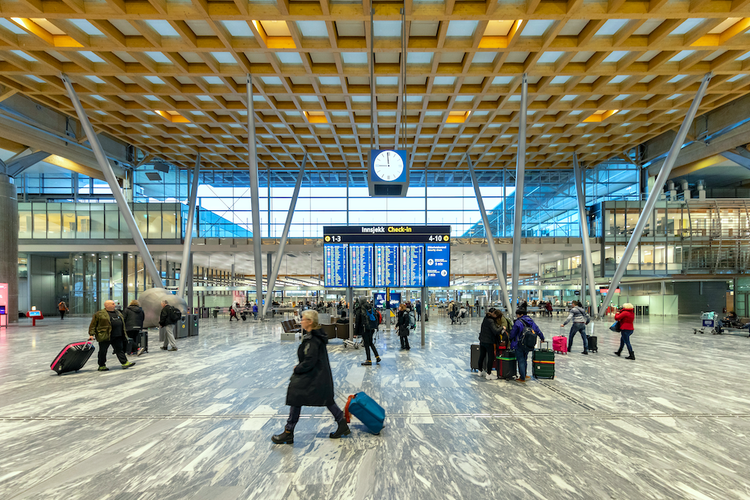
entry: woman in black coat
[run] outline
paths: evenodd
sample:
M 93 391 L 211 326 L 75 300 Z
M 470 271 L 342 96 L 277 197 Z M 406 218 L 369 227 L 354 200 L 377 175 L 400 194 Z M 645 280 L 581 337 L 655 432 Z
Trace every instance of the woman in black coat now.
M 286 404 L 290 406 L 290 414 L 284 431 L 280 434 L 272 436 L 272 441 L 277 444 L 292 444 L 294 437 L 294 429 L 299 419 L 302 406 L 326 406 L 338 423 L 338 429 L 330 434 L 330 438 L 336 439 L 344 435 L 349 435 L 350 431 L 343 412 L 336 404 L 334 400 L 334 392 L 333 379 L 326 347 L 328 340 L 327 336 L 320 327 L 318 320 L 318 313 L 313 310 L 305 310 L 300 321 L 304 334 L 297 353 L 299 362 L 295 367 L 288 388 Z
M 127 348 L 127 338 L 133 339 L 134 347 L 137 343 L 139 333 L 142 329 L 145 317 L 145 313 L 137 300 L 132 300 L 123 313 L 126 336 L 123 337 L 125 344 L 123 348 L 128 355 Z
M 407 309 L 406 305 L 402 303 L 399 307 L 397 322 L 398 333 L 401 343 L 401 349 L 411 350 L 408 339 L 409 333 L 409 312 Z

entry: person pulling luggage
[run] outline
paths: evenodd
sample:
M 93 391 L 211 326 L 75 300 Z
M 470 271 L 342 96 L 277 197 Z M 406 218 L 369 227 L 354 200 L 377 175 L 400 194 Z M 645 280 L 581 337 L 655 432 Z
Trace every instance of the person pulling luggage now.
M 125 325 L 125 330 L 127 335 L 124 339 L 126 353 L 127 351 L 128 338 L 133 339 L 133 345 L 136 346 L 138 341 L 139 334 L 142 329 L 145 317 L 145 314 L 138 300 L 132 300 L 129 305 L 125 310 L 123 314 Z
M 89 326 L 89 340 L 96 339 L 99 344 L 98 361 L 99 366 L 98 371 L 108 371 L 109 369 L 106 364 L 107 351 L 111 345 L 123 369 L 129 368 L 135 365 L 135 362 L 129 362 L 123 350 L 123 341 L 122 339 L 125 335 L 124 319 L 122 314 L 115 309 L 115 302 L 111 300 L 106 300 L 103 309 L 95 313 Z
M 588 341 L 586 333 L 586 325 L 590 322 L 590 318 L 583 307 L 581 301 L 574 301 L 574 307 L 571 309 L 567 318 L 561 326 L 562 328 L 572 320 L 571 330 L 570 328 L 567 350 L 571 352 L 574 336 L 579 331 L 583 342 L 584 350 L 581 354 L 588 355 Z
M 65 300 L 61 300 L 58 305 L 58 309 L 60 314 L 61 320 L 63 320 L 65 315 L 69 310 L 67 304 L 63 301 Z
M 373 341 L 374 330 L 377 322 L 372 305 L 364 303 L 360 298 L 355 307 L 355 335 L 361 335 L 366 355 L 366 361 L 360 364 L 364 366 L 372 366 L 370 349 L 376 358 L 376 363 L 380 365 L 381 359 Z
M 542 341 L 544 341 L 544 335 L 536 324 L 527 314 L 527 308 L 521 307 L 516 310 L 516 317 L 510 335 L 511 349 L 515 350 L 517 360 L 519 375 L 517 382 L 525 383 L 529 377 L 526 376 L 527 370 L 527 360 L 529 352 L 533 352 L 538 337 Z
M 337 430 L 329 434 L 329 438 L 336 439 L 351 433 L 343 411 L 335 404 L 333 378 L 326 346 L 328 339 L 320 327 L 317 311 L 309 310 L 303 312 L 300 320 L 303 332 L 303 339 L 298 349 L 297 354 L 299 362 L 294 368 L 287 392 L 286 404 L 290 406 L 290 414 L 283 432 L 272 436 L 272 441 L 276 444 L 292 444 L 294 440 L 294 429 L 300 417 L 302 406 L 326 406 L 338 424 Z

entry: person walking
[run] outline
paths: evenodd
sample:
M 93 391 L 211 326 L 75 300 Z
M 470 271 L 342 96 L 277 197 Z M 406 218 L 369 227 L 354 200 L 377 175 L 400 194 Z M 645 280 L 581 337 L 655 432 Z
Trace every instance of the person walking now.
M 562 327 L 572 321 L 571 330 L 570 328 L 567 350 L 571 352 L 574 337 L 576 333 L 580 332 L 584 348 L 582 354 L 588 355 L 588 341 L 586 333 L 586 325 L 590 322 L 590 318 L 582 306 L 581 301 L 574 301 L 574 307 L 571 309 L 567 318 L 561 326 Z
M 364 366 L 372 366 L 370 349 L 376 358 L 376 363 L 380 365 L 381 359 L 373 341 L 374 331 L 371 324 L 377 321 L 374 310 L 371 304 L 365 304 L 360 300 L 355 307 L 355 335 L 359 335 L 363 338 L 363 343 L 366 355 L 366 361 L 360 364 Z
M 294 429 L 300 417 L 302 406 L 325 406 L 330 411 L 338 425 L 337 429 L 329 434 L 329 438 L 336 439 L 351 433 L 344 414 L 335 402 L 333 378 L 326 346 L 328 342 L 327 336 L 321 329 L 316 311 L 308 310 L 302 313 L 301 324 L 303 332 L 302 342 L 298 348 L 297 354 L 299 363 L 294 367 L 287 393 L 286 404 L 290 406 L 290 413 L 284 431 L 271 437 L 274 444 L 292 444 L 294 440 Z
M 417 317 L 417 321 L 421 321 L 422 305 L 420 300 L 418 300 L 417 299 L 415 308 Z
M 181 316 L 181 312 L 176 308 L 168 304 L 166 300 L 161 301 L 162 308 L 159 321 L 160 331 L 160 337 L 164 336 L 164 342 L 160 349 L 169 351 L 169 345 L 172 345 L 172 351 L 178 351 L 174 335 L 174 331 L 175 325 L 179 319 L 178 315 Z
M 230 316 L 229 321 L 231 322 L 233 318 L 239 322 L 239 317 L 238 319 L 236 310 L 233 305 L 230 305 L 229 312 Z
M 499 379 L 501 374 L 498 372 L 496 376 L 492 376 L 492 370 L 495 360 L 495 345 L 498 341 L 500 333 L 500 328 L 497 322 L 497 316 L 494 308 L 490 308 L 486 314 L 483 320 L 480 328 L 479 339 L 480 344 L 478 365 L 480 369 L 479 377 L 485 377 L 489 380 L 494 380 Z M 486 369 L 484 367 L 485 356 L 487 358 Z
M 396 324 L 401 344 L 401 349 L 410 350 L 410 347 L 408 339 L 409 333 L 409 312 L 407 309 L 406 305 L 402 303 L 399 307 L 399 310 L 397 318 L 397 324 Z
M 253 304 L 252 308 L 252 312 L 254 316 L 255 317 L 253 318 L 257 320 L 258 314 L 258 307 L 257 302 Z
M 620 311 L 615 316 L 615 320 L 619 322 L 620 326 L 620 332 L 621 336 L 619 349 L 614 353 L 618 356 L 621 356 L 622 348 L 626 346 L 630 355 L 625 359 L 635 360 L 634 352 L 631 345 L 630 338 L 634 331 L 634 306 L 630 303 L 624 303 Z
M 528 353 L 533 351 L 534 347 L 525 345 L 524 338 L 524 330 L 528 327 L 544 342 L 544 335 L 536 324 L 527 314 L 526 308 L 522 307 L 516 310 L 516 317 L 510 335 L 511 349 L 515 350 L 518 365 L 519 375 L 517 382 L 525 383 L 528 377 L 526 376 L 527 370 L 527 363 Z
M 63 320 L 65 315 L 69 310 L 67 304 L 63 301 L 65 300 L 61 300 L 58 305 L 58 309 L 60 314 L 61 320 Z
M 125 310 L 123 315 L 125 324 L 125 329 L 127 336 L 124 340 L 125 345 L 125 349 L 127 352 L 127 338 L 133 339 L 133 346 L 137 345 L 138 338 L 139 334 L 142 329 L 145 317 L 143 309 L 141 308 L 138 300 L 132 300 L 129 305 Z
M 89 327 L 89 340 L 95 340 L 99 343 L 98 360 L 98 371 L 108 371 L 109 369 L 106 364 L 107 351 L 111 345 L 115 354 L 123 369 L 129 368 L 135 365 L 135 362 L 129 362 L 123 350 L 123 343 L 122 339 L 125 334 L 124 323 L 124 319 L 121 313 L 115 309 L 115 302 L 111 300 L 107 300 L 104 304 L 104 309 L 98 311 L 94 314 Z

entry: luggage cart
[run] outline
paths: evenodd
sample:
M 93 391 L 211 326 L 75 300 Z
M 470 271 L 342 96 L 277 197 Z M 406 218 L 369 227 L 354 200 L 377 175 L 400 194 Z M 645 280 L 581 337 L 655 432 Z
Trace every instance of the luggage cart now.
M 694 328 L 694 334 L 701 333 L 701 334 L 710 333 L 714 335 L 721 334 L 719 325 L 720 321 L 716 313 L 714 312 L 701 312 L 701 326 L 698 328 Z

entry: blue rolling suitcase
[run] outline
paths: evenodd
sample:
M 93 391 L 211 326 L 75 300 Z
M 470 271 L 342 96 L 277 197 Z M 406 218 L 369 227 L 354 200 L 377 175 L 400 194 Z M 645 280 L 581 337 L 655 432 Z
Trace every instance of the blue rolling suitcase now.
M 345 409 L 346 422 L 350 422 L 350 414 L 356 417 L 374 434 L 378 435 L 384 426 L 385 410 L 371 398 L 363 392 L 349 396 Z

